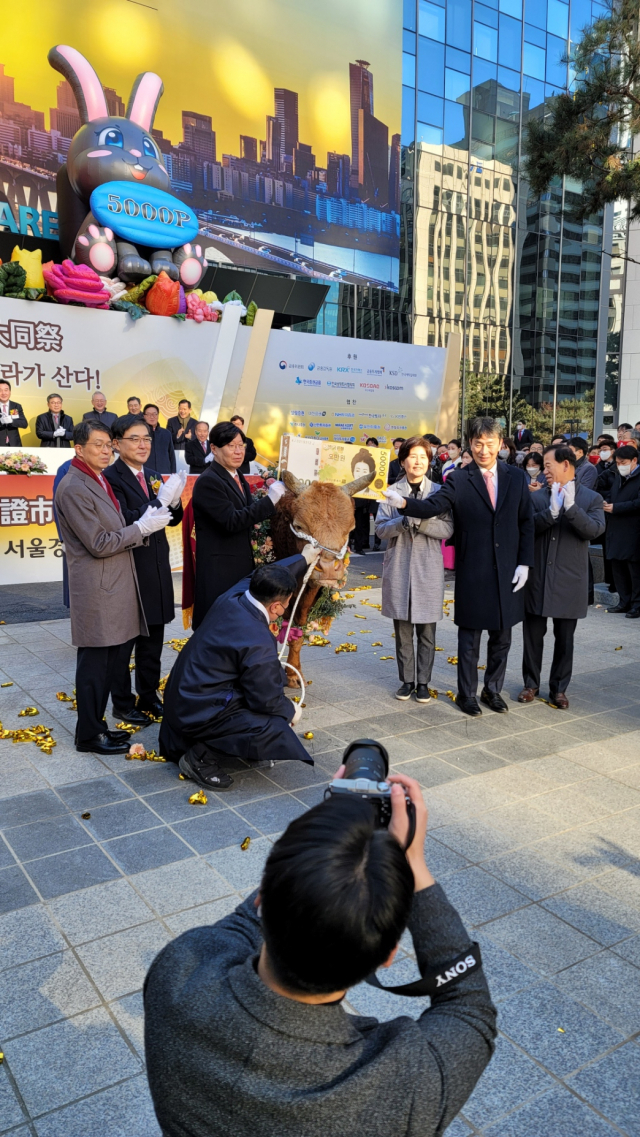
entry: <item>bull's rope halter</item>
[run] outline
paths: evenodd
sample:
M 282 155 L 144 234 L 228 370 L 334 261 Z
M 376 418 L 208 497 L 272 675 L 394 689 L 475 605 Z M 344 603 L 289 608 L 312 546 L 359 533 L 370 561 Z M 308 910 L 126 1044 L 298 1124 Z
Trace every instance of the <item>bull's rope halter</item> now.
M 320 549 L 331 554 L 331 556 L 338 560 L 343 560 L 347 552 L 349 542 L 348 537 L 340 551 L 333 550 L 323 545 L 314 537 L 308 534 L 301 532 L 291 523 L 290 528 L 296 537 L 312 545 L 312 547 Z

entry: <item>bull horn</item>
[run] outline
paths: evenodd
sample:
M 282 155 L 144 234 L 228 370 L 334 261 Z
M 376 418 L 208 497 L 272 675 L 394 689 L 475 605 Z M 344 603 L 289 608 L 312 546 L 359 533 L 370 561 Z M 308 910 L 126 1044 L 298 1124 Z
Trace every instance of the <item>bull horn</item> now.
M 288 470 L 284 470 L 282 473 L 282 480 L 288 490 L 296 496 L 299 496 L 305 488 L 304 482 L 298 479 Z
M 375 477 L 375 471 L 362 477 L 361 477 L 342 486 L 341 489 L 347 496 L 351 497 L 368 487 Z

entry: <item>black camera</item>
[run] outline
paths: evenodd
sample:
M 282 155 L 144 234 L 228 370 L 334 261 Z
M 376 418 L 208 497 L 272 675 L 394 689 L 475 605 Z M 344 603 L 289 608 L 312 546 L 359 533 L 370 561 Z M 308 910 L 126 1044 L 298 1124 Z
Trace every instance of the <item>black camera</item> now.
M 386 748 L 380 743 L 371 739 L 359 739 L 350 743 L 344 752 L 342 760 L 346 768 L 344 776 L 331 782 L 324 796 L 354 794 L 370 802 L 375 811 L 378 828 L 388 828 L 391 818 L 391 785 L 386 780 L 389 769 L 389 760 Z M 409 831 L 405 849 L 409 848 L 415 835 L 415 809 L 409 797 L 405 794 L 409 824 Z

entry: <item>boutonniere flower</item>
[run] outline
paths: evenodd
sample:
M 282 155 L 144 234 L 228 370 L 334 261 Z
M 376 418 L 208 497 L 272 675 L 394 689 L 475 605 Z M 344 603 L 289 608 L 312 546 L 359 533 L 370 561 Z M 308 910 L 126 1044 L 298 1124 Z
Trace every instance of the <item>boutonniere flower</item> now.
M 151 481 L 151 486 L 153 490 L 156 497 L 162 485 L 162 480 L 156 479 Z

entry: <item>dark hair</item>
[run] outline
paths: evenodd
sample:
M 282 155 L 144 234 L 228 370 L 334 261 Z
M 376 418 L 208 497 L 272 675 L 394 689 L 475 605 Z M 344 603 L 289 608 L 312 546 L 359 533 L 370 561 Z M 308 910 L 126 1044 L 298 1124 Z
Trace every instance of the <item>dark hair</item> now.
M 545 448 L 544 454 L 553 453 L 556 462 L 568 461 L 575 469 L 577 459 L 573 451 L 566 442 L 561 445 L 551 445 Z
M 160 413 L 159 408 L 156 404 L 147 403 L 143 408 L 143 414 L 147 412 L 150 409 L 155 409 L 158 413 L 159 414 Z
M 73 445 L 86 445 L 92 433 L 99 432 L 107 434 L 110 439 L 112 438 L 112 433 L 109 427 L 97 420 L 89 419 L 78 422 L 73 429 Z
M 371 436 L 366 439 L 365 445 L 372 445 L 377 447 L 379 446 L 378 439 L 374 437 Z
M 527 464 L 532 462 L 536 465 L 542 470 L 544 467 L 543 456 L 536 451 L 528 453 L 525 460 L 523 463 L 526 469 Z
M 136 401 L 141 404 L 141 399 L 137 396 L 132 396 L 127 399 L 127 405 L 132 401 Z
M 588 447 L 589 453 L 590 453 L 594 451 L 599 451 L 600 447 L 599 443 L 595 443 Z
M 208 431 L 209 427 L 209 423 L 204 420 L 198 420 L 196 423 L 196 427 L 199 425 L 206 425 Z
M 3 385 L 7 385 L 11 390 L 11 383 L 5 379 L 4 378 L 0 378 L 0 385 L 5 384 Z
M 509 455 L 507 459 L 504 460 L 506 464 L 513 465 L 517 464 L 516 457 L 516 448 L 513 439 L 503 436 L 502 440 L 505 446 L 509 451 Z
M 470 448 L 468 447 L 464 447 L 461 453 L 461 459 L 464 455 L 468 455 L 472 458 L 473 458 L 473 454 Z
M 290 596 L 296 589 L 296 579 L 288 568 L 282 566 L 277 563 L 261 565 L 252 573 L 249 590 L 252 596 L 266 606 L 274 601 Z
M 369 470 L 372 474 L 376 472 L 376 462 L 369 453 L 367 449 L 363 447 L 355 454 L 351 461 L 351 469 L 353 474 L 355 474 L 355 468 L 357 464 L 364 463 L 368 466 Z
M 461 444 L 461 439 L 457 438 L 458 439 L 455 438 L 448 441 L 450 442 L 446 445 L 454 445 L 461 449 L 462 443 Z
M 437 436 L 435 434 L 425 433 L 422 437 L 429 442 L 434 446 L 441 445 L 441 439 Z
M 551 447 L 555 444 L 560 445 L 566 445 L 566 440 L 563 435 L 554 435 L 551 441 Z
M 240 435 L 243 443 L 246 443 L 246 436 L 242 430 L 229 421 L 225 421 L 215 424 L 210 433 L 209 438 L 211 445 L 220 448 L 227 445 Z
M 127 414 L 116 419 L 111 428 L 112 439 L 122 439 L 126 431 L 131 427 L 137 424 L 143 425 L 147 431 L 148 435 L 151 436 L 151 431 L 142 414 Z
M 628 445 L 619 447 L 616 451 L 615 456 L 616 459 L 621 457 L 631 459 L 638 458 L 638 450 L 634 446 Z
M 615 440 L 612 435 L 608 434 L 602 434 L 598 436 L 598 440 L 599 444 L 606 441 L 615 446 Z
M 47 397 L 47 403 L 49 403 L 52 399 L 56 398 L 60 398 L 62 402 L 62 395 L 58 393 L 55 392 L 50 394 Z M 1 383 L 4 380 L 0 380 Z
M 632 430 L 633 428 L 632 424 L 628 423 L 624 422 L 626 423 L 621 423 L 617 426 L 616 430 Z
M 483 417 L 476 417 L 471 420 L 468 427 L 468 438 L 470 442 L 483 436 L 498 437 L 502 439 L 504 435 L 503 429 L 495 418 L 485 416 Z
M 395 445 L 396 442 L 401 442 L 401 444 L 404 440 L 404 437 L 397 437 L 392 440 L 392 445 Z
M 292 822 L 274 846 L 266 862 L 261 886 L 262 928 L 270 965 L 279 983 L 287 990 L 316 994 L 327 994 L 356 985 L 383 964 L 399 941 L 408 921 L 414 889 L 413 873 L 399 844 L 386 829 L 376 829 L 374 810 L 362 799 L 333 798 L 318 805 Z
M 431 462 L 432 454 L 432 448 L 430 443 L 424 436 L 413 436 L 403 441 L 398 453 L 398 460 L 402 463 L 406 460 L 413 448 L 420 447 L 424 449 L 427 455 L 428 461 Z
M 185 398 L 183 398 L 178 401 L 178 406 L 182 405 L 183 404 L 187 404 L 190 410 L 192 405 L 190 401 Z
M 574 436 L 567 441 L 567 445 L 575 448 L 581 450 L 585 455 L 588 451 L 588 444 L 585 439 L 578 436 Z
M 241 415 L 237 414 L 233 416 L 232 417 L 230 421 L 233 423 L 238 422 L 240 422 L 244 427 L 245 423 L 245 420 Z

